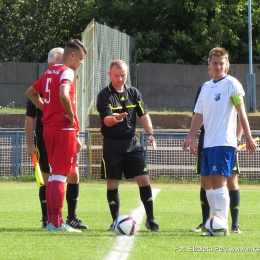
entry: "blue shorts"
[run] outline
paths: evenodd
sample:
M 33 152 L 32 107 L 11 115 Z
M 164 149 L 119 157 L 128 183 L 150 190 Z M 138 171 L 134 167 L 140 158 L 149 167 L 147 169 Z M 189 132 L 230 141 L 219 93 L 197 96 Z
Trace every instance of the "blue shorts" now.
M 228 146 L 218 146 L 216 147 L 204 148 L 201 154 L 202 159 L 201 164 L 201 175 L 204 176 L 209 176 L 215 174 L 220 174 L 229 178 L 230 178 L 232 174 L 232 170 L 234 165 L 236 152 L 236 148 Z

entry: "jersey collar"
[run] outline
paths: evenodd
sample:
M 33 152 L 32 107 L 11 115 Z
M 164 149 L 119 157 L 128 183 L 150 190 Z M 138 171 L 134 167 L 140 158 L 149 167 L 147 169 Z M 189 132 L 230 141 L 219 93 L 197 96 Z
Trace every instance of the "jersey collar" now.
M 226 78 L 228 75 L 223 76 L 225 77 L 220 78 L 220 79 L 215 81 L 214 79 L 213 82 L 216 83 Z

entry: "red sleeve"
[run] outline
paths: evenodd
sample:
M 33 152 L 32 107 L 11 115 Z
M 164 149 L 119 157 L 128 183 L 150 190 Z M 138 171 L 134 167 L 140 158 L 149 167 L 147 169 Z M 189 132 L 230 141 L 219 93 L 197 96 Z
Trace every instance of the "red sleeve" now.
M 61 79 L 60 85 L 68 85 L 70 87 L 71 85 L 71 81 L 67 79 L 63 79 L 62 81 Z

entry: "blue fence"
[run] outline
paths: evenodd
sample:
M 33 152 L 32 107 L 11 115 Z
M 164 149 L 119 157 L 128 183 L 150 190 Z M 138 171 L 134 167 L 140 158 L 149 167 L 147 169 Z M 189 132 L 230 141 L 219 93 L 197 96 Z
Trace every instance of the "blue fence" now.
M 145 150 L 145 156 L 149 173 L 151 179 L 155 179 L 163 177 L 179 180 L 183 179 L 188 180 L 198 180 L 199 176 L 195 172 L 196 157 L 188 153 L 182 151 L 181 146 L 183 141 L 188 133 L 172 132 L 154 132 L 157 144 L 157 150 L 152 149 L 151 144 L 147 141 L 147 137 L 146 133 L 142 132 L 137 134 Z M 0 176 L 16 177 L 20 175 L 29 174 L 34 174 L 34 169 L 31 159 L 27 153 L 26 137 L 24 131 L 0 131 Z M 102 154 L 102 137 L 100 132 L 80 132 L 80 137 L 82 144 L 82 149 L 78 156 L 79 173 L 81 178 L 87 178 L 96 179 L 100 177 L 100 169 Z M 260 179 L 260 167 L 259 158 L 260 152 L 258 148 L 257 152 L 251 155 L 244 150 L 239 153 L 240 177 L 249 180 L 256 180 Z M 260 136 L 260 133 L 253 133 L 254 137 Z
M 182 143 L 186 137 L 187 133 L 179 133 L 175 132 L 173 133 L 155 132 L 154 135 L 156 139 L 157 145 L 157 150 L 153 150 L 151 146 L 147 141 L 147 135 L 143 132 L 141 135 L 141 142 L 145 149 L 146 153 L 147 168 L 149 169 L 149 174 L 151 179 L 156 179 L 162 177 L 178 180 L 182 180 L 183 179 L 191 181 L 194 180 L 198 180 L 200 176 L 195 173 L 196 157 L 182 150 Z M 259 147 L 254 154 L 249 154 L 245 149 L 240 151 L 238 155 L 240 172 L 239 177 L 248 180 L 260 180 L 260 163 L 259 161 L 260 151 Z M 260 136 L 260 132 L 253 132 L 252 135 L 254 138 Z
M 34 170 L 31 158 L 27 153 L 26 137 L 24 131 L 0 131 L 0 176 L 11 176 L 16 177 L 22 174 L 33 174 Z M 80 132 L 80 137 L 82 144 L 82 150 L 78 156 L 78 163 L 81 177 L 90 178 L 90 170 L 88 157 L 89 153 L 89 132 Z

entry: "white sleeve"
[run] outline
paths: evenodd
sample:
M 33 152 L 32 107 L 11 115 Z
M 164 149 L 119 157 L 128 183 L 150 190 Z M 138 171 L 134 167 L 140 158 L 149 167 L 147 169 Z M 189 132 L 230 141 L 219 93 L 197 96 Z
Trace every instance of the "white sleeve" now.
M 236 95 L 241 94 L 243 96 L 245 96 L 245 93 L 242 85 L 236 78 L 232 77 L 230 81 L 232 85 L 231 97 Z
M 71 69 L 69 68 L 65 70 L 62 74 L 60 78 L 60 82 L 65 79 L 70 81 L 73 82 L 74 80 L 74 71 Z

